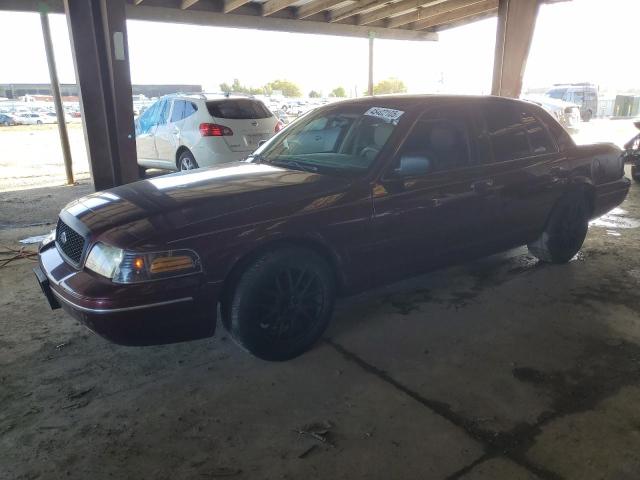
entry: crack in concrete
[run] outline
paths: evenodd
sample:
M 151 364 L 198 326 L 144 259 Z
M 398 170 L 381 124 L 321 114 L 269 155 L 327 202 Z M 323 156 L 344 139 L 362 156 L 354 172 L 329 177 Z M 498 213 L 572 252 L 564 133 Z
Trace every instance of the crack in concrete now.
M 543 480 L 562 480 L 561 476 L 529 461 L 522 454 L 515 451 L 525 443 L 529 444 L 539 432 L 539 425 L 524 424 L 517 426 L 509 432 L 493 432 L 479 428 L 476 423 L 454 412 L 448 404 L 425 397 L 396 380 L 386 372 L 365 361 L 356 354 L 330 339 L 324 341 L 333 348 L 347 360 L 359 366 L 367 372 L 377 377 L 413 399 L 441 417 L 465 431 L 469 436 L 484 445 L 485 454 L 467 466 L 449 476 L 446 480 L 458 478 L 472 469 L 478 464 L 489 459 L 504 456 L 536 476 Z

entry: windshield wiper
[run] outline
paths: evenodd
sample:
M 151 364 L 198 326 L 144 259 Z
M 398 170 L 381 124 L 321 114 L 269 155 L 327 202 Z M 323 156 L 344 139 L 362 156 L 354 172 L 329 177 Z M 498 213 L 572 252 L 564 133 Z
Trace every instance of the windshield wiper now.
M 269 162 L 275 165 L 281 165 L 286 167 L 290 167 L 296 169 L 315 173 L 318 172 L 318 168 L 308 164 L 304 164 L 293 160 L 288 160 L 280 159 Z

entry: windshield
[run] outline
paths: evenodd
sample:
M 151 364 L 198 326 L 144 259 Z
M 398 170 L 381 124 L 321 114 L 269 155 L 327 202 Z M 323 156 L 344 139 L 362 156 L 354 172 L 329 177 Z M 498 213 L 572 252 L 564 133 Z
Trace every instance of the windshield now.
M 404 112 L 392 109 L 354 105 L 341 107 L 309 114 L 290 126 L 279 135 L 256 151 L 249 159 L 255 162 L 264 162 L 289 168 L 337 175 L 352 176 L 364 173 L 373 163 L 388 140 Z
M 566 88 L 561 88 L 563 89 L 553 89 L 547 92 L 547 95 L 553 98 L 562 100 L 566 94 L 567 90 Z

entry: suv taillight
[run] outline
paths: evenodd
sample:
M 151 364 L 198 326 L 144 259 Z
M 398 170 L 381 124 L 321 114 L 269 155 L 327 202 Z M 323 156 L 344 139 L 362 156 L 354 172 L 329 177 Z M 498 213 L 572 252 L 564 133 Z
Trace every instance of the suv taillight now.
M 275 133 L 277 133 L 283 129 L 284 127 L 284 122 L 281 121 L 283 120 L 278 120 L 275 127 Z
M 233 136 L 233 131 L 228 127 L 221 125 L 209 123 L 202 123 L 199 125 L 199 129 L 201 136 L 205 137 L 210 136 L 218 137 L 223 136 Z

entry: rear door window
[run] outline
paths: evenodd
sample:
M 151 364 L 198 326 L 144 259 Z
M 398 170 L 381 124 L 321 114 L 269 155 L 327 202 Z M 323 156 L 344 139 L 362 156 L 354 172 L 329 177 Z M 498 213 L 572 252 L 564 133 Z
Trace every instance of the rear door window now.
M 557 152 L 556 146 L 544 125 L 533 113 L 529 106 L 521 105 L 517 103 L 503 102 L 488 102 L 483 109 L 494 160 L 500 162 Z
M 483 109 L 489 137 L 495 161 L 501 162 L 526 157 L 532 154 L 523 122 L 513 104 L 505 102 L 488 102 Z
M 181 121 L 184 117 L 184 109 L 186 102 L 181 100 L 175 100 L 173 103 L 173 109 L 171 115 L 171 122 L 176 122 Z
M 214 118 L 229 119 L 262 119 L 271 117 L 272 113 L 266 108 L 262 102 L 250 99 L 227 99 L 223 100 L 208 101 L 206 104 L 209 112 Z
M 183 118 L 187 118 L 192 115 L 197 111 L 197 108 L 195 104 L 191 102 L 186 101 L 184 107 L 184 113 Z

